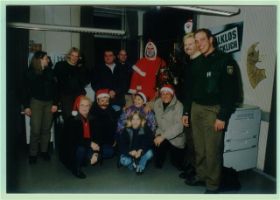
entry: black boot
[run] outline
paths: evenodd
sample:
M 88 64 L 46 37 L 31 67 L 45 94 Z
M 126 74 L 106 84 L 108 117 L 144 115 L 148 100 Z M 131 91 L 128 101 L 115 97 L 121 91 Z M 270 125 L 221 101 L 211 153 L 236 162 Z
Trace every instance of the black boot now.
M 186 184 L 192 186 L 205 186 L 205 181 L 201 180 L 196 176 L 192 176 L 194 177 L 190 177 L 186 178 L 185 183 Z
M 43 160 L 47 161 L 51 161 L 49 160 L 51 159 L 49 154 L 47 153 L 49 152 L 43 152 L 42 151 L 41 156 L 43 159 Z
M 184 167 L 184 171 L 179 174 L 179 177 L 183 179 L 187 179 L 192 177 L 196 175 L 196 173 L 195 168 L 191 165 L 187 165 L 189 166 Z
M 155 159 L 154 163 L 156 168 L 158 169 L 162 169 L 163 167 L 163 161 L 159 160 L 160 159 Z
M 37 156 L 29 156 L 29 164 L 36 164 L 37 160 Z
M 77 177 L 77 178 L 84 179 L 86 178 L 86 176 L 81 170 L 81 168 L 76 168 L 78 169 L 75 169 L 72 171 L 73 175 Z

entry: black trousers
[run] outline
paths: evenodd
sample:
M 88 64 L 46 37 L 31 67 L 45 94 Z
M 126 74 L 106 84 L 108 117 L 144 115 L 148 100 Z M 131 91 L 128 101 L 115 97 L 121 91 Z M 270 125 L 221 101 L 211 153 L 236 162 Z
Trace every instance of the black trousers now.
M 193 138 L 193 132 L 191 126 L 190 128 L 186 128 L 184 129 L 186 137 L 186 143 L 185 154 L 184 158 L 185 156 L 184 165 L 185 167 L 190 166 L 191 166 L 195 167 L 196 163 L 195 165 L 195 154 Z
M 61 97 L 62 110 L 62 114 L 64 121 L 69 118 L 72 114 L 73 106 L 75 100 L 77 96 L 73 95 L 66 95 L 62 94 Z
M 155 163 L 156 167 L 161 169 L 166 159 L 168 151 L 170 154 L 170 158 L 171 164 L 180 170 L 183 168 L 184 159 L 185 149 L 181 149 L 174 146 L 167 140 L 165 139 L 160 145 L 159 147 L 154 146 L 155 157 L 154 155 Z

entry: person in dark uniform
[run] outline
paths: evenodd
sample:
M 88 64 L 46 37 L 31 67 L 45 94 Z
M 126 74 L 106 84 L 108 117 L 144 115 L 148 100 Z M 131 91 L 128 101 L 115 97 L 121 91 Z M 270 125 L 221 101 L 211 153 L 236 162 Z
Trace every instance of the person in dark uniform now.
M 237 73 L 238 66 L 235 60 L 229 55 L 222 52 L 215 48 L 214 43 L 215 39 L 210 30 L 206 29 L 200 29 L 195 32 L 195 40 L 200 52 L 203 54 L 202 61 L 204 62 L 193 64 L 193 70 L 191 75 L 193 78 L 191 82 L 192 93 L 189 98 L 191 102 L 191 123 L 193 131 L 193 137 L 195 149 L 196 161 L 196 169 L 197 175 L 190 178 L 185 181 L 186 184 L 195 186 L 198 185 L 206 185 L 206 193 L 218 193 L 220 184 L 223 152 L 223 132 L 226 127 L 226 123 L 234 110 L 238 84 Z M 183 116 L 184 125 L 188 125 L 188 116 Z

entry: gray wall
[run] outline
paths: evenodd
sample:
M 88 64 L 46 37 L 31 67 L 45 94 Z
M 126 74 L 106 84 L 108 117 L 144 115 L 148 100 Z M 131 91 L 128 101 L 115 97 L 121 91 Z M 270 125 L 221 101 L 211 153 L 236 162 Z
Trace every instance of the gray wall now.
M 76 26 L 80 26 L 80 6 L 68 6 L 30 6 L 30 23 L 44 24 L 55 25 Z M 45 31 L 30 31 L 29 38 L 36 43 L 42 43 L 42 49 L 50 53 L 56 54 L 67 53 L 70 48 L 74 46 L 80 49 L 80 34 L 78 33 L 59 32 Z
M 270 113 L 271 107 L 271 102 L 274 77 L 276 62 L 276 6 L 238 6 L 241 10 L 240 14 L 232 17 L 227 17 L 203 15 L 198 15 L 198 28 L 208 28 L 236 22 L 243 22 L 243 39 L 241 53 L 241 59 L 239 63 L 242 78 L 244 95 L 244 103 L 247 104 L 259 106 L 261 110 L 267 113 Z M 254 90 L 250 84 L 247 73 L 247 68 L 246 64 L 247 60 L 247 50 L 254 42 L 259 42 L 258 48 L 259 50 L 261 62 L 257 63 L 257 67 L 265 70 L 266 78 L 259 83 Z M 257 168 L 263 170 L 264 166 L 266 148 L 269 123 L 268 121 L 262 121 L 261 126 L 259 142 L 259 147 Z

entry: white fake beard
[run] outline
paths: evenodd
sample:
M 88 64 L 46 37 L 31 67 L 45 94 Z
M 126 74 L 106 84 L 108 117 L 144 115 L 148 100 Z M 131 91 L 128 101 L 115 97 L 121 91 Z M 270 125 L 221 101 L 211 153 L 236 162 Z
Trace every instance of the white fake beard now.
M 155 51 L 146 51 L 146 57 L 150 58 L 154 58 L 156 56 Z

